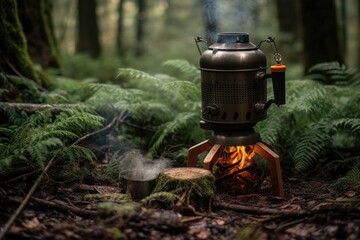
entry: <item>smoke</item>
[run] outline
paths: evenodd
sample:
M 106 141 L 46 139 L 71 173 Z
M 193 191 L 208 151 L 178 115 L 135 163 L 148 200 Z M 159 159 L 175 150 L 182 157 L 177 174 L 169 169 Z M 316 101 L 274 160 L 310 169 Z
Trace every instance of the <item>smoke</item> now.
M 220 27 L 222 31 L 232 31 L 251 32 L 256 25 L 259 18 L 259 5 L 258 1 L 250 0 L 241 0 L 237 1 L 227 1 L 220 5 L 219 13 L 221 17 Z
M 164 158 L 153 160 L 147 158 L 138 150 L 130 150 L 123 155 L 119 160 L 120 177 L 124 177 L 128 179 L 135 180 L 150 180 L 156 178 L 159 174 L 161 172 L 167 168 L 171 167 L 171 160 Z

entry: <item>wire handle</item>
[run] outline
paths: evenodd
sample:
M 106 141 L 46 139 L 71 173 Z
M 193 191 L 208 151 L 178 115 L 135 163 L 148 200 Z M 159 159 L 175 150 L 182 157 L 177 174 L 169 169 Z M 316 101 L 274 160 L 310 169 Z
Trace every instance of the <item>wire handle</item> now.
M 200 55 L 200 57 L 202 53 L 201 52 L 200 48 L 198 44 L 199 42 L 203 42 L 207 44 L 208 42 L 203 38 L 199 36 L 195 38 L 194 38 L 196 45 Z
M 260 48 L 260 47 L 263 42 L 269 43 L 271 47 L 273 52 L 274 52 L 274 59 L 276 62 L 276 63 L 280 64 L 282 60 L 282 59 L 281 55 L 278 50 L 275 42 L 275 38 L 271 37 L 267 37 L 269 38 L 263 40 L 259 43 L 257 47 Z

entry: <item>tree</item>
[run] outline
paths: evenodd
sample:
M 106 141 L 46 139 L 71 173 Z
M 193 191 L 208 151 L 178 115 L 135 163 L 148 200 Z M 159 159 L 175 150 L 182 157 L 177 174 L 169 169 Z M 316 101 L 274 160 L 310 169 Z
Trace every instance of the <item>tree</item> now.
M 51 67 L 56 68 L 60 68 L 60 59 L 56 41 L 55 39 L 52 21 L 51 6 L 51 2 L 48 0 L 28 1 L 26 0 L 17 0 L 17 5 L 19 17 L 26 37 L 29 55 L 34 62 L 39 64 L 45 69 Z
M 325 62 L 337 61 L 344 64 L 344 57 L 341 48 L 339 34 L 337 30 L 337 20 L 335 4 L 334 0 L 319 0 L 315 1 L 311 0 L 300 0 L 301 14 L 304 49 L 304 62 L 305 72 L 312 66 L 318 63 Z
M 96 6 L 97 8 L 96 0 L 78 0 L 77 3 L 78 13 L 77 18 L 78 22 L 77 29 L 77 33 L 76 52 L 81 53 L 85 53 L 94 58 L 96 58 L 100 55 L 101 51 L 100 43 L 99 38 L 99 32 L 96 13 Z
M 136 21 L 137 22 L 136 27 L 136 42 L 135 57 L 139 57 L 143 55 L 144 53 L 144 48 L 143 44 L 144 40 L 144 28 L 146 20 L 146 0 L 137 0 L 137 5 L 138 11 Z
M 276 0 L 276 4 L 278 24 L 279 29 L 280 33 L 279 37 L 275 38 L 281 47 L 281 51 L 283 55 L 287 62 L 294 61 L 296 62 L 298 60 L 299 50 L 294 48 L 294 43 L 298 41 L 300 33 L 299 33 L 298 12 L 298 7 L 297 1 L 280 0 Z
M 20 21 L 18 15 L 17 3 L 16 0 L 0 0 L 0 34 L 1 38 L 0 45 L 0 69 L 3 74 L 8 75 L 14 75 L 31 79 L 44 87 L 48 87 L 51 85 L 51 81 L 47 77 L 36 70 L 32 61 L 28 53 L 28 48 L 26 38 Z
M 117 30 L 116 41 L 116 46 L 118 54 L 119 57 L 120 55 L 120 58 L 124 58 L 125 54 L 125 50 L 123 38 L 124 32 L 124 4 L 125 0 L 119 0 L 117 12 L 118 12 Z

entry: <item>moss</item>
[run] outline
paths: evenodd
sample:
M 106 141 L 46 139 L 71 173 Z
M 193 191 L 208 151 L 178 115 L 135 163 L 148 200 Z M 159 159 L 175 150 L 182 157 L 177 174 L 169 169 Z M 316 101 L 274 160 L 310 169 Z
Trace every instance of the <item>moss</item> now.
M 106 200 L 111 201 L 109 200 L 113 201 L 126 200 L 130 200 L 130 199 L 129 195 L 120 193 L 114 193 L 112 194 L 86 194 L 84 197 L 85 200 L 100 200 L 104 201 Z
M 99 211 L 105 214 L 114 214 L 114 213 L 119 215 L 122 217 L 126 217 L 124 216 L 130 217 L 135 215 L 138 214 L 140 206 L 140 205 L 133 202 L 122 204 L 120 204 L 112 202 L 100 202 L 99 204 L 98 202 L 98 207 Z
M 2 69 L 5 73 L 20 75 L 24 76 L 31 79 L 37 80 L 37 82 L 41 84 L 41 82 L 27 51 L 27 45 L 25 36 L 20 22 L 18 16 L 16 0 L 8 0 L 6 1 L 0 1 L 0 35 L 2 39 L 0 47 L 0 55 L 2 56 L 0 59 L 0 65 Z
M 210 205 L 208 205 L 215 192 L 214 188 L 215 178 L 212 174 L 208 174 L 192 179 L 180 179 L 172 178 L 163 173 L 161 173 L 158 178 L 157 184 L 153 192 L 153 193 L 166 192 L 174 194 L 180 198 L 185 192 L 189 200 L 189 204 L 197 208 L 205 209 Z
M 24 32 L 26 36 L 29 54 L 32 60 L 36 63 L 41 65 L 44 70 L 50 67 L 55 68 L 60 68 L 60 59 L 55 39 L 53 32 L 51 16 L 51 5 L 49 0 L 28 1 L 26 0 L 17 0 L 19 14 L 19 18 L 23 27 Z

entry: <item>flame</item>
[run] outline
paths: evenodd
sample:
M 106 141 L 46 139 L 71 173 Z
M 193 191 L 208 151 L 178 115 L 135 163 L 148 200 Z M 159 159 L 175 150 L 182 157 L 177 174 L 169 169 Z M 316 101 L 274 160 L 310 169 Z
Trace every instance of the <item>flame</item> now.
M 218 185 L 222 191 L 231 192 L 237 193 L 246 191 L 254 185 L 256 181 L 256 172 L 254 172 L 254 167 L 255 163 L 254 158 L 255 153 L 253 144 L 248 146 L 234 146 L 224 147 L 217 160 L 217 168 L 215 174 L 217 178 Z

